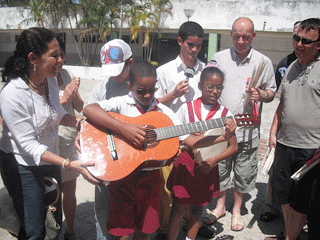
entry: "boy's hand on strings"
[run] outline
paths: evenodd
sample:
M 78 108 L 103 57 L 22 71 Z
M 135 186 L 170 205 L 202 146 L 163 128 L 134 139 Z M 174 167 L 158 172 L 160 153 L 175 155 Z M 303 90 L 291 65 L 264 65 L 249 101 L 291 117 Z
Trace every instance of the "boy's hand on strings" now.
M 145 130 L 147 126 L 145 126 L 134 124 L 125 124 L 121 132 L 121 133 L 133 146 L 138 148 L 142 147 L 146 139 L 146 134 Z
M 234 134 L 235 131 L 237 127 L 237 125 L 233 119 L 228 119 L 230 118 L 226 119 L 225 124 L 225 131 L 223 135 L 225 137 L 226 141 L 230 140 L 230 139 Z
M 174 90 L 174 93 L 175 97 L 180 97 L 189 92 L 189 84 L 187 79 L 183 79 L 185 80 L 180 81 L 176 86 Z

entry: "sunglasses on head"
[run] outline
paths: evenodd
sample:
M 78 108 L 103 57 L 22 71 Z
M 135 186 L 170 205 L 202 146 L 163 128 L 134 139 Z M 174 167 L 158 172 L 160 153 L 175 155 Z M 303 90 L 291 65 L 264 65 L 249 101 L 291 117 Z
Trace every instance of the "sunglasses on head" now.
M 148 93 L 150 94 L 154 94 L 157 89 L 156 87 L 153 87 L 147 90 L 142 88 L 137 89 L 136 92 L 138 95 L 144 95 Z
M 316 42 L 320 41 L 320 39 L 313 41 L 309 39 L 305 38 L 302 38 L 296 34 L 294 35 L 293 36 L 293 40 L 297 42 L 300 42 L 300 40 L 302 44 L 306 45 Z

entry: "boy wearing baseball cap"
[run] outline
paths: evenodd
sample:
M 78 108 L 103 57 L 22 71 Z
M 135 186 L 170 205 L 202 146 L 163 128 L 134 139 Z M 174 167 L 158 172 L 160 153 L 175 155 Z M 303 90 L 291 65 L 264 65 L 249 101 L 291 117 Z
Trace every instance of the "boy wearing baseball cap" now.
M 113 97 L 126 95 L 130 92 L 127 83 L 129 76 L 129 70 L 133 63 L 132 52 L 130 46 L 121 39 L 115 39 L 108 42 L 101 48 L 100 57 L 102 65 L 101 70 L 101 75 L 106 77 L 105 80 L 99 82 L 92 90 L 89 99 L 88 104 L 95 103 L 103 100 L 107 100 Z M 112 239 L 112 235 L 107 231 L 107 226 L 109 211 L 109 195 L 107 187 L 95 187 L 95 212 L 97 236 L 96 240 L 103 240 Z
M 88 104 L 94 103 L 105 99 L 109 99 L 113 97 L 125 95 L 129 93 L 129 90 L 126 82 L 128 81 L 129 77 L 129 70 L 133 63 L 132 52 L 130 46 L 121 39 L 115 39 L 106 43 L 101 49 L 100 53 L 100 57 L 102 65 L 101 70 L 101 76 L 105 76 L 107 78 L 100 82 L 95 86 L 91 92 Z

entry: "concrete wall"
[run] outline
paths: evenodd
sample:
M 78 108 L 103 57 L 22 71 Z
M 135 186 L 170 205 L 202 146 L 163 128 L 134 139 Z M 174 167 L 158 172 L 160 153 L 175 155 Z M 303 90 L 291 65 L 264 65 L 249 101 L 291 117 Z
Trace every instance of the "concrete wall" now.
M 251 18 L 254 21 L 256 30 L 275 31 L 291 31 L 292 26 L 295 21 L 313 17 L 320 17 L 320 0 L 254 0 L 172 0 L 173 6 L 173 17 L 166 17 L 163 27 L 166 28 L 178 28 L 187 18 L 183 10 L 186 9 L 193 9 L 195 11 L 189 20 L 198 22 L 204 29 L 230 29 L 234 20 L 239 17 L 244 16 Z

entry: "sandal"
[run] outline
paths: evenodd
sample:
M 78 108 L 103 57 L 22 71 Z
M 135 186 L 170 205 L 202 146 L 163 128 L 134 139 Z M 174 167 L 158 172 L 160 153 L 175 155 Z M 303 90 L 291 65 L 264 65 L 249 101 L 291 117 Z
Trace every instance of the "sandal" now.
M 64 239 L 65 240 L 79 240 L 77 236 L 76 237 L 76 233 L 69 233 L 66 231 L 65 230 Z
M 211 213 L 208 213 L 204 216 L 202 221 L 204 225 L 210 226 L 214 224 L 217 220 L 225 216 L 227 214 L 225 213 L 221 214 L 221 213 L 214 209 Z
M 259 218 L 261 221 L 266 222 L 270 222 L 274 220 L 280 216 L 278 215 L 276 215 L 270 212 L 265 212 L 261 214 Z
M 242 219 L 240 215 L 233 215 L 231 221 L 231 230 L 236 231 L 242 231 L 244 227 L 244 224 Z

